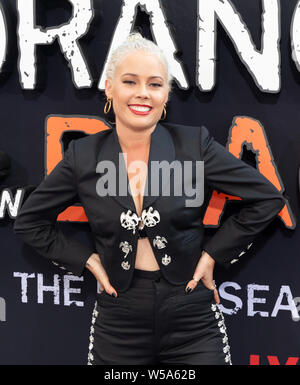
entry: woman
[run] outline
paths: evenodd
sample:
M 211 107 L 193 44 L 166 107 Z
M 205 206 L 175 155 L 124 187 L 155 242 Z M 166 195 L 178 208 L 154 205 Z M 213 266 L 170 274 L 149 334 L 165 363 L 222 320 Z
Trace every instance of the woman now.
M 114 108 L 116 127 L 71 142 L 63 159 L 27 200 L 18 216 L 14 228 L 24 241 L 36 248 L 38 252 L 80 276 L 86 266 L 99 282 L 101 291 L 97 298 L 92 319 L 88 364 L 232 364 L 224 318 L 218 306 L 220 301 L 213 279 L 215 261 L 227 267 L 248 249 L 256 235 L 270 223 L 285 204 L 275 187 L 252 167 L 235 158 L 212 138 L 205 127 L 190 127 L 179 125 L 158 123 L 165 115 L 172 80 L 167 61 L 158 47 L 138 34 L 132 34 L 113 54 L 108 64 L 105 92 L 107 97 L 105 113 Z M 207 243 L 203 246 L 203 204 L 191 199 L 190 191 L 196 183 L 195 195 L 203 188 L 205 197 L 212 187 L 240 197 L 247 203 L 239 213 L 229 218 Z M 80 199 L 88 218 L 95 240 L 95 250 L 67 237 L 54 226 L 57 214 Z M 191 167 L 193 176 L 180 178 L 185 165 Z M 158 162 L 162 167 L 161 178 L 155 179 Z M 204 184 L 201 178 L 201 160 L 204 160 Z

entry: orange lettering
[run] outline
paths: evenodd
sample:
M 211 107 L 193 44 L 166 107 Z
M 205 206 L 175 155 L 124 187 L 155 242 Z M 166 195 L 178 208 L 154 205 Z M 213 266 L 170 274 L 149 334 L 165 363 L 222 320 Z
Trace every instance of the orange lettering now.
M 88 135 L 94 134 L 108 128 L 100 118 L 81 117 L 63 116 L 48 116 L 46 122 L 46 175 L 50 174 L 53 169 L 63 157 L 63 150 L 61 140 L 63 134 L 68 131 L 73 131 L 82 132 Z M 62 221 L 84 222 L 88 221 L 87 217 L 82 206 L 71 206 L 57 216 L 57 220 Z
M 242 158 L 243 150 L 244 145 L 255 154 L 258 169 L 280 192 L 284 192 L 284 187 L 279 175 L 263 126 L 255 119 L 247 117 L 235 117 L 228 136 L 227 149 L 236 157 L 240 159 Z M 217 227 L 220 223 L 221 217 L 225 207 L 226 201 L 240 199 L 240 198 L 224 194 L 219 194 L 214 190 L 204 217 L 203 223 L 207 226 Z M 288 202 L 286 204 L 278 215 L 285 224 L 286 227 L 292 229 L 296 227 L 296 222 Z

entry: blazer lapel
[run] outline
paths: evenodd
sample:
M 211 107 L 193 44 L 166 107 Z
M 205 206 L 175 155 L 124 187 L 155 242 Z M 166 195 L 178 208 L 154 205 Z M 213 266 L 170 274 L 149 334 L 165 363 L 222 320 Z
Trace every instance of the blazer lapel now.
M 168 130 L 162 125 L 159 122 L 156 127 L 151 136 L 150 152 L 149 154 L 148 169 L 143 201 L 143 209 L 147 208 L 157 200 L 171 180 L 172 180 L 173 168 L 171 168 L 170 175 L 170 179 L 166 178 L 162 180 L 161 176 L 157 180 L 157 173 L 153 172 L 153 168 L 157 167 L 159 162 L 165 161 L 169 164 L 175 160 L 175 149 L 172 137 Z M 155 191 L 154 195 L 151 194 Z M 151 177 L 151 173 L 153 177 Z
M 155 177 L 152 181 L 151 178 L 151 169 L 157 161 L 158 162 L 167 161 L 169 164 L 175 160 L 175 147 L 171 135 L 165 127 L 158 123 L 151 135 L 147 177 L 145 187 L 143 202 L 143 209 L 149 207 L 161 194 L 164 188 L 169 184 L 174 170 L 171 168 L 170 177 L 163 180 L 159 179 L 159 186 L 156 185 L 157 181 Z M 104 161 L 110 161 L 114 165 L 116 181 L 115 180 L 116 190 L 116 194 L 110 194 L 120 205 L 136 213 L 136 210 L 132 195 L 131 195 L 125 161 L 115 128 L 110 128 L 111 132 L 107 137 L 98 155 L 97 162 Z M 154 195 L 151 195 L 152 190 L 156 192 Z
M 110 128 L 109 131 L 111 131 L 100 150 L 98 155 L 97 162 L 103 161 L 104 162 L 111 161 L 111 167 L 113 167 L 115 171 L 115 174 L 111 174 L 113 180 L 110 182 L 115 183 L 116 194 L 108 194 L 113 198 L 122 206 L 134 212 L 136 211 L 135 206 L 133 199 L 131 195 L 128 191 L 128 185 L 129 187 L 128 178 L 124 157 L 120 146 L 115 128 Z

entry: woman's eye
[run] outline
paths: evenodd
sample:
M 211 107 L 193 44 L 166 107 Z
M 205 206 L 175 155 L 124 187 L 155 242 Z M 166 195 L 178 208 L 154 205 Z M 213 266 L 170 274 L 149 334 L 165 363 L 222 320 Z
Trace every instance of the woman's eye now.
M 150 85 L 154 87 L 160 87 L 163 86 L 159 83 L 151 83 Z
M 124 80 L 123 83 L 130 84 L 134 84 L 134 81 L 128 80 Z

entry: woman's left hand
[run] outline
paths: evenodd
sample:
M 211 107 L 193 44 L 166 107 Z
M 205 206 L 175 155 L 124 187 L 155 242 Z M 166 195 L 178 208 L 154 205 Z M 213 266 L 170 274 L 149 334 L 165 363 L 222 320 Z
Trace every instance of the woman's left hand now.
M 220 303 L 220 299 L 218 293 L 218 291 L 215 285 L 213 278 L 213 273 L 215 262 L 213 258 L 205 251 L 203 251 L 195 270 L 193 277 L 198 280 L 202 280 L 203 284 L 209 289 L 214 290 L 214 297 L 215 301 L 219 304 Z M 196 287 L 198 283 L 194 280 L 193 279 L 188 282 L 188 283 L 186 287 L 186 292 L 189 286 L 192 290 Z

